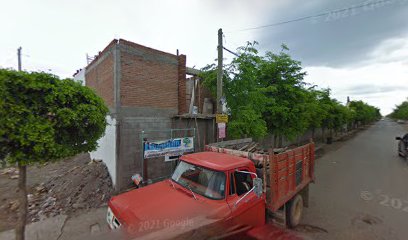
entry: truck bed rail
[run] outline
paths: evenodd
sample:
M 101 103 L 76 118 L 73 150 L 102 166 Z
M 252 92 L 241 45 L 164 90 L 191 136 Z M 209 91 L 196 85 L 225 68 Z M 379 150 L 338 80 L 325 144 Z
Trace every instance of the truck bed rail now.
M 257 153 L 232 149 L 231 143 L 225 142 L 221 144 L 206 145 L 204 150 L 209 151 L 223 153 L 246 158 L 252 160 L 262 176 L 257 176 L 263 179 L 264 185 L 264 191 L 266 194 L 266 200 L 267 208 L 274 212 L 280 208 L 297 194 L 303 190 L 307 185 L 315 179 L 314 173 L 315 145 L 312 140 L 310 143 L 276 154 L 272 149 L 269 149 L 268 153 Z M 253 140 L 251 139 L 244 139 L 239 142 L 240 144 Z M 233 140 L 236 142 L 240 140 Z

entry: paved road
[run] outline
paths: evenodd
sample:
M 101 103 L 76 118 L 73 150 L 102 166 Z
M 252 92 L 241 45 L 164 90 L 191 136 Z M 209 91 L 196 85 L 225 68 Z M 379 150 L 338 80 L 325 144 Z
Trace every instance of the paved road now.
M 311 186 L 310 195 L 310 207 L 305 212 L 302 225 L 297 229 L 316 239 L 398 239 L 403 240 L 408 239 L 408 163 L 397 156 L 395 136 L 400 135 L 405 132 L 403 127 L 391 121 L 385 120 L 377 123 L 348 141 L 344 142 L 341 147 L 328 153 L 318 160 L 316 167 L 317 183 Z

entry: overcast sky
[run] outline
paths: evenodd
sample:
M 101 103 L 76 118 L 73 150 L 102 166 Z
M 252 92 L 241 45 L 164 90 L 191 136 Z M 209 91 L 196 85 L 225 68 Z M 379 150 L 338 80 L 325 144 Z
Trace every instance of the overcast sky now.
M 348 0 L 311 0 L 305 1 L 283 0 L 279 1 L 241 0 L 188 0 L 150 0 L 146 1 L 106 0 L 93 1 L 89 0 L 48 0 L 28 1 L 16 0 L 10 1 L 0 0 L 1 8 L 0 67 L 17 67 L 16 48 L 23 46 L 23 69 L 34 71 L 38 70 L 51 72 L 62 77 L 71 77 L 76 70 L 86 65 L 86 53 L 93 55 L 100 51 L 114 38 L 123 38 L 146 46 L 176 54 L 177 48 L 182 53 L 187 55 L 187 64 L 191 67 L 201 68 L 208 63 L 212 63 L 216 57 L 217 33 L 218 28 L 223 28 L 225 37 L 224 42 L 226 47 L 233 50 L 247 41 L 258 41 L 261 51 L 278 51 L 282 43 L 287 44 L 293 57 L 300 60 L 308 73 L 306 80 L 321 87 L 331 87 L 334 97 L 344 102 L 347 96 L 354 100 L 362 100 L 381 108 L 383 115 L 391 112 L 394 105 L 403 101 L 408 95 L 408 0 L 372 0 L 368 1 Z M 247 29 L 315 15 L 344 8 L 351 8 L 346 11 L 335 11 L 330 14 L 275 26 L 251 30 Z M 233 57 L 225 52 L 226 61 Z

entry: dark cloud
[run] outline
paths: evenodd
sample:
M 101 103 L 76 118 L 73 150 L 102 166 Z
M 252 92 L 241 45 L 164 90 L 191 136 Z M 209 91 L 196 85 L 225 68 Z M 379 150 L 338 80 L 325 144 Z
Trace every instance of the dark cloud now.
M 306 20 L 253 31 L 258 35 L 261 49 L 278 50 L 281 43 L 287 44 L 295 58 L 300 59 L 304 65 L 311 66 L 318 66 L 341 67 L 354 65 L 367 59 L 372 50 L 386 39 L 405 37 L 408 32 L 408 0 L 389 0 L 382 4 L 372 5 L 351 11 Z M 278 22 L 284 20 L 288 20 L 330 10 L 359 5 L 363 3 L 369 3 L 370 1 L 362 2 L 349 0 L 339 1 L 312 0 L 302 5 L 298 3 L 288 4 L 285 8 L 273 13 L 270 18 L 270 23 Z M 379 0 L 373 0 L 370 2 L 376 2 Z
M 345 95 L 346 94 L 359 96 L 363 95 L 382 94 L 403 90 L 408 90 L 408 86 L 402 86 L 404 85 L 398 86 L 387 86 L 381 85 L 365 84 L 361 84 L 359 85 L 355 85 L 348 88 L 344 90 Z

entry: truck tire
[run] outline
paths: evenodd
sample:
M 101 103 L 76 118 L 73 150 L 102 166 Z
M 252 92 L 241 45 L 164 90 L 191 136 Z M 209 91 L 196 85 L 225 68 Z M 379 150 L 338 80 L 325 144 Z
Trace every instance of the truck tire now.
M 289 228 L 293 228 L 297 226 L 299 224 L 302 217 L 303 209 L 303 199 L 301 195 L 299 194 L 298 194 L 294 197 L 293 197 L 291 201 L 287 204 L 286 209 L 286 216 L 287 224 Z

